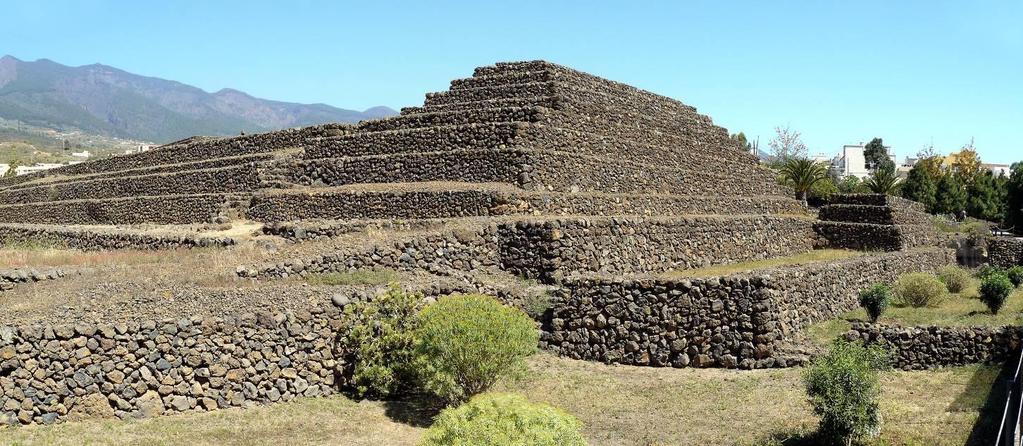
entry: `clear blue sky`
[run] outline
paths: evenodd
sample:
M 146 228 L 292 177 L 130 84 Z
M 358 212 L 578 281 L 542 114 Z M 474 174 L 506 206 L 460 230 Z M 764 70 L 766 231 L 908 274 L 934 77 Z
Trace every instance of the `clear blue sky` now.
M 136 73 L 182 81 L 211 91 L 230 86 L 264 98 L 301 102 L 321 102 L 345 108 L 419 105 L 425 92 L 445 90 L 450 79 L 469 76 L 475 66 L 509 60 L 546 59 L 683 100 L 734 132 L 743 131 L 766 146 L 776 125 L 789 125 L 800 132 L 812 152 L 835 152 L 843 145 L 882 136 L 901 158 L 932 142 L 942 152 L 957 149 L 973 137 L 985 161 L 998 162 L 1023 161 L 1023 0 L 983 1 L 757 1 L 741 2 L 465 1 L 202 1 L 145 2 L 133 1 L 4 1 L 0 8 L 0 51 L 27 60 L 48 58 L 71 66 L 101 62 Z

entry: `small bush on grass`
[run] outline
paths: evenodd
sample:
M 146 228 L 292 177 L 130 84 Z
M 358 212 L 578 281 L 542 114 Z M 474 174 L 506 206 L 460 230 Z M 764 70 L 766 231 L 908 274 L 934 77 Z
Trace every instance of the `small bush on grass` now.
M 887 308 L 891 299 L 891 290 L 886 284 L 876 284 L 868 289 L 861 291 L 859 295 L 860 304 L 866 311 L 872 323 L 876 323 L 878 319 Z
M 587 444 L 581 433 L 582 423 L 571 415 L 559 409 L 543 404 L 533 404 L 521 396 L 509 394 L 486 394 L 477 396 L 461 406 L 444 410 L 425 434 L 419 446 L 472 446 L 481 445 L 504 446 L 522 445 L 539 446 L 579 446 Z
M 977 278 L 983 281 L 985 279 L 993 275 L 998 274 L 1006 274 L 1006 271 L 1002 268 L 990 265 L 984 265 L 977 269 L 976 276 Z
M 958 266 L 951 265 L 942 269 L 939 273 L 939 278 L 946 288 L 951 293 L 960 293 L 969 287 L 971 278 L 970 272 Z
M 901 275 L 895 286 L 895 294 L 897 298 L 897 303 L 902 306 L 923 307 L 930 305 L 936 305 L 946 294 L 946 286 L 937 277 L 932 274 L 926 273 L 910 273 Z
M 1020 287 L 1023 283 L 1023 266 L 1015 266 L 1007 270 L 1007 276 L 1012 283 L 1016 287 Z
M 814 411 L 820 418 L 818 432 L 822 438 L 849 444 L 852 440 L 879 434 L 881 421 L 878 403 L 881 390 L 879 380 L 880 371 L 888 369 L 888 359 L 886 353 L 877 346 L 865 347 L 861 344 L 837 341 L 830 348 L 828 353 L 815 359 L 804 373 L 804 381 L 809 399 Z
M 423 296 L 415 293 L 405 293 L 397 283 L 391 283 L 387 291 L 367 301 L 354 303 L 345 307 L 344 324 L 340 335 L 339 344 L 345 348 L 343 373 L 357 394 L 363 396 L 381 398 L 409 392 L 415 384 L 417 377 L 414 352 L 417 339 L 416 332 L 418 325 L 417 313 L 422 305 Z
M 1014 287 L 1009 278 L 1003 274 L 992 274 L 982 280 L 980 291 L 980 298 L 988 307 L 993 314 L 997 314 L 1009 296 L 1013 291 Z
M 499 378 L 509 375 L 523 367 L 525 358 L 535 353 L 539 339 L 539 333 L 532 319 L 520 310 L 503 305 L 492 297 L 479 295 L 453 295 L 440 298 L 437 302 L 426 307 L 421 314 L 421 326 L 418 332 L 419 342 L 416 350 L 425 387 L 449 403 L 458 403 L 489 389 Z

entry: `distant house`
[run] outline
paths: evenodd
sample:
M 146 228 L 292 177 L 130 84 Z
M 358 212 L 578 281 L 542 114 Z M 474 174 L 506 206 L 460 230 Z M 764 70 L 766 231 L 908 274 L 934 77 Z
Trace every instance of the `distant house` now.
M 24 175 L 33 173 L 52 169 L 64 166 L 66 164 L 54 163 L 38 163 L 28 166 L 22 166 L 16 167 L 15 172 L 16 175 Z
M 866 162 L 864 154 L 865 144 L 860 143 L 855 145 L 844 145 L 841 152 L 832 162 L 832 167 L 837 174 L 841 177 L 853 176 L 862 179 L 870 175 L 870 171 L 866 168 Z M 889 153 L 889 157 L 895 164 L 895 155 L 891 153 L 889 145 L 884 147 Z
M 85 160 L 91 157 L 91 152 L 87 150 L 83 150 L 85 151 L 77 152 L 72 152 L 70 155 L 75 158 L 82 159 L 80 160 Z
M 147 152 L 151 150 L 157 146 L 150 144 L 140 144 L 134 148 L 126 150 L 124 154 L 129 155 L 139 153 Z
M 981 166 L 982 168 L 990 171 L 996 176 L 1003 175 L 1007 177 L 1011 175 L 1011 166 L 1007 164 L 991 164 L 983 163 Z

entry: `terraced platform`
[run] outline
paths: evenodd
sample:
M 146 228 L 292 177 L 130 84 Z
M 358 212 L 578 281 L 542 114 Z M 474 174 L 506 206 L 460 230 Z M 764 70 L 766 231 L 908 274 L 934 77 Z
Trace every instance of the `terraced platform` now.
M 788 366 L 799 362 L 782 357 L 787 342 L 810 321 L 831 317 L 855 305 L 851 289 L 904 271 L 935 269 L 948 262 L 948 252 L 934 247 L 919 209 L 907 202 L 876 196 L 843 196 L 821 211 L 818 222 L 773 174 L 729 139 L 727 131 L 678 101 L 550 63 L 535 60 L 477 68 L 471 77 L 452 81 L 449 91 L 428 94 L 422 106 L 404 108 L 399 116 L 352 125 L 334 124 L 231 138 L 191 138 L 136 155 L 114 157 L 0 181 L 0 248 L 41 242 L 48 249 L 25 255 L 62 266 L 97 265 L 73 280 L 18 281 L 0 299 L 6 319 L 0 325 L 0 423 L 48 423 L 65 419 L 88 399 L 121 418 L 275 402 L 339 392 L 336 332 L 344 305 L 378 292 L 378 284 L 322 285 L 311 279 L 364 272 L 385 273 L 432 297 L 458 292 L 486 293 L 519 307 L 539 293 L 550 306 L 534 314 L 544 331 L 542 346 L 569 357 L 642 365 L 747 368 Z M 664 273 L 806 253 L 819 246 L 892 251 L 838 263 L 695 280 Z M 36 373 L 53 378 L 36 384 Z M 33 395 L 16 390 L 33 386 Z

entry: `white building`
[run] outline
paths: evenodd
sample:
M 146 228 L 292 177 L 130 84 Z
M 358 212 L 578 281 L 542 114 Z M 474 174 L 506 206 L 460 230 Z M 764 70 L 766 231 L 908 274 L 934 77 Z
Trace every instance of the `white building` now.
M 70 155 L 73 157 L 85 160 L 91 157 L 92 155 L 90 151 L 86 150 L 85 151 L 77 152 L 72 152 Z
M 3 177 L 10 169 L 10 165 L 8 164 L 0 164 L 0 177 Z
M 127 155 L 139 153 L 147 152 L 151 150 L 157 146 L 150 144 L 141 144 L 134 148 L 126 150 L 125 153 Z
M 66 164 L 54 163 L 38 163 L 33 165 L 27 166 L 20 166 L 15 169 L 15 175 L 24 175 L 28 174 L 52 169 L 64 166 Z
M 861 143 L 856 145 L 844 145 L 841 152 L 834 160 L 832 164 L 834 170 L 842 177 L 851 176 L 855 176 L 862 179 L 870 175 L 870 171 L 867 169 L 864 154 L 865 144 Z M 889 158 L 895 163 L 895 155 L 891 153 L 890 147 L 884 146 L 888 153 Z
M 981 165 L 983 169 L 991 171 L 995 176 L 1003 175 L 1007 177 L 1011 175 L 1011 166 L 1006 164 L 989 164 L 985 163 Z

